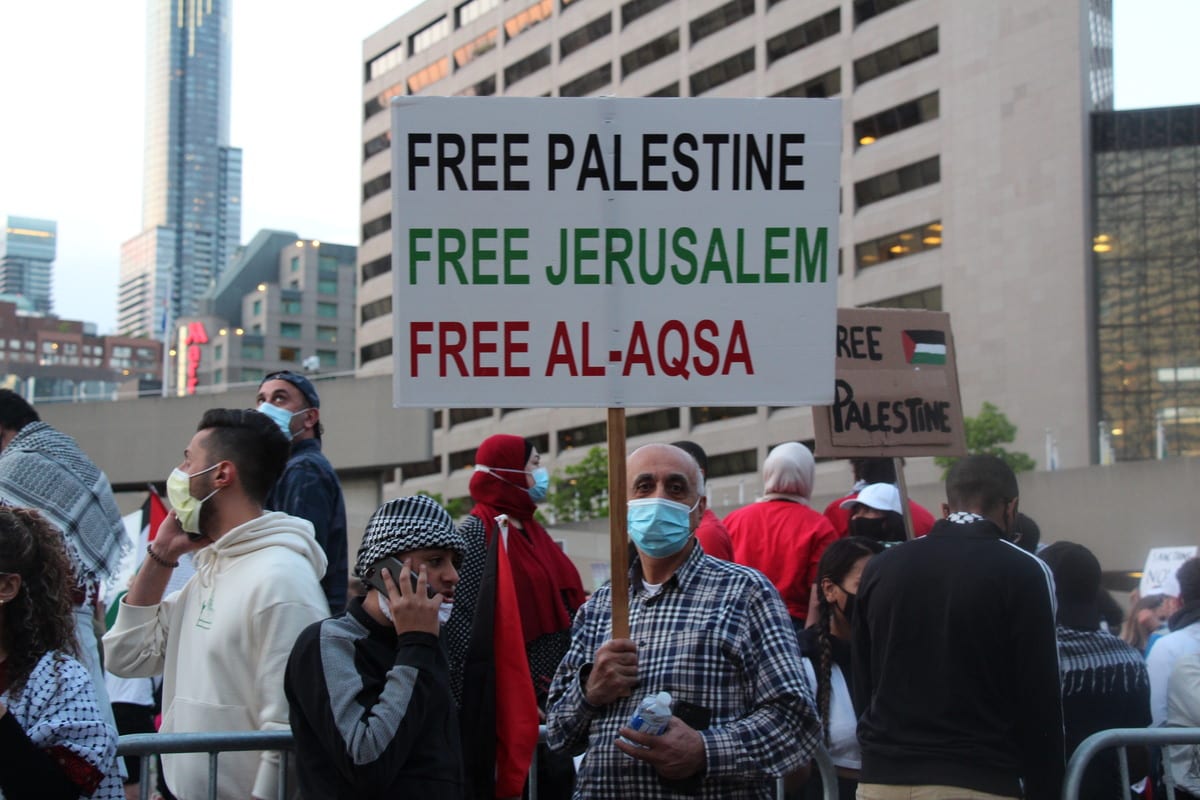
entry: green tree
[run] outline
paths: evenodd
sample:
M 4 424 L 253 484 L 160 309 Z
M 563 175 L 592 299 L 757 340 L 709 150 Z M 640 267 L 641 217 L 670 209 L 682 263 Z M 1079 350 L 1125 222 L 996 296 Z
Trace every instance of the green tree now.
M 592 447 L 582 461 L 554 473 L 545 506 L 553 516 L 553 522 L 579 521 L 608 516 L 608 465 L 606 448 Z
M 1014 472 L 1032 471 L 1036 465 L 1035 460 L 1024 452 L 1006 450 L 1002 445 L 1012 443 L 1016 439 L 1017 428 L 998 407 L 989 402 L 984 402 L 978 417 L 964 417 L 964 424 L 967 452 L 972 455 L 986 454 L 998 457 L 1011 467 Z M 934 462 L 943 469 L 943 481 L 951 467 L 958 461 L 958 457 L 937 457 Z

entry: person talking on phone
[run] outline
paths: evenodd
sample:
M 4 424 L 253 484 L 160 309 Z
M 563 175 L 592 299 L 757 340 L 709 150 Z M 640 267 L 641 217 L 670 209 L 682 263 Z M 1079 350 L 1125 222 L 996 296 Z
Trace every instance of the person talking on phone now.
M 329 615 L 320 581 L 327 563 L 308 520 L 263 510 L 263 500 L 288 458 L 288 440 L 270 418 L 254 410 L 210 409 L 166 482 L 172 509 L 147 548 L 145 560 L 120 603 L 115 623 L 104 639 L 107 669 L 119 677 L 134 678 L 163 674 L 163 733 L 287 730 L 288 710 L 280 677 L 297 636 L 310 624 Z M 255 752 L 223 753 L 217 780 L 217 797 L 277 798 L 279 753 Z M 209 759 L 205 753 L 162 756 L 167 786 L 179 800 L 208 797 Z M 192 553 L 196 573 L 179 591 L 163 597 L 172 573 L 185 553 Z
M 449 669 L 438 635 L 452 608 L 465 542 L 448 513 L 430 497 L 419 495 L 388 501 L 368 521 L 354 572 L 369 588 L 365 596 L 352 599 L 345 614 L 310 625 L 298 638 L 287 665 L 284 684 L 290 707 L 304 796 L 315 798 L 371 798 L 418 797 L 424 800 L 462 800 L 464 789 L 457 710 L 450 687 Z
M 682 448 L 654 443 L 635 450 L 628 458 L 628 532 L 637 554 L 629 574 L 630 639 L 611 639 L 612 601 L 611 582 L 597 589 L 575 619 L 570 649 L 557 670 L 550 691 L 547 741 L 553 750 L 585 754 L 576 780 L 576 800 L 622 797 L 666 800 L 684 795 L 715 800 L 768 800 L 774 797 L 775 779 L 805 766 L 821 739 L 822 730 L 804 672 L 794 630 L 778 591 L 760 571 L 707 556 L 695 541 L 694 532 L 706 507 L 703 479 L 696 460 Z M 647 694 L 670 693 L 673 713 L 662 735 L 647 735 L 625 726 Z

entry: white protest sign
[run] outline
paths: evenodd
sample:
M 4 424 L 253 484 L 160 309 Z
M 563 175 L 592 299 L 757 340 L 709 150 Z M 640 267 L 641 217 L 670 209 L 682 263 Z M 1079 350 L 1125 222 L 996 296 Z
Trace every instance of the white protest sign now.
M 1139 586 L 1139 594 L 1143 597 L 1148 595 L 1165 593 L 1178 597 L 1179 590 L 1175 575 L 1180 565 L 1197 554 L 1197 546 L 1177 546 L 1150 549 L 1142 574 Z
M 796 99 L 584 99 L 403 97 L 392 102 L 395 404 L 399 406 L 605 407 L 673 405 L 818 405 L 833 402 L 841 133 L 840 101 Z

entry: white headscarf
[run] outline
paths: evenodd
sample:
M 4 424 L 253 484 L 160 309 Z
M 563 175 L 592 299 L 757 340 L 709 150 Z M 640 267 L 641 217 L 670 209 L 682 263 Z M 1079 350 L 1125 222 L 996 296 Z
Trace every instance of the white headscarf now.
M 789 442 L 778 445 L 770 451 L 763 464 L 764 496 L 759 498 L 759 502 L 778 499 L 783 499 L 808 504 L 813 490 L 815 462 L 811 451 L 804 445 L 797 442 Z

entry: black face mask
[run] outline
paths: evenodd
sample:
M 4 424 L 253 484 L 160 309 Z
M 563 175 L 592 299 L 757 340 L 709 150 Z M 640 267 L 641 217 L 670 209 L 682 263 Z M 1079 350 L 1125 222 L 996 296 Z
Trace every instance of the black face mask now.
M 894 518 L 900 515 L 889 514 L 880 518 L 857 517 L 850 520 L 850 534 L 857 536 L 861 536 L 885 543 L 894 542 L 903 542 L 906 538 L 903 528 L 903 522 L 901 517 L 898 525 Z
M 839 608 L 847 624 L 852 623 L 856 604 L 856 594 L 847 592 L 844 588 L 842 590 L 845 595 L 844 605 Z

